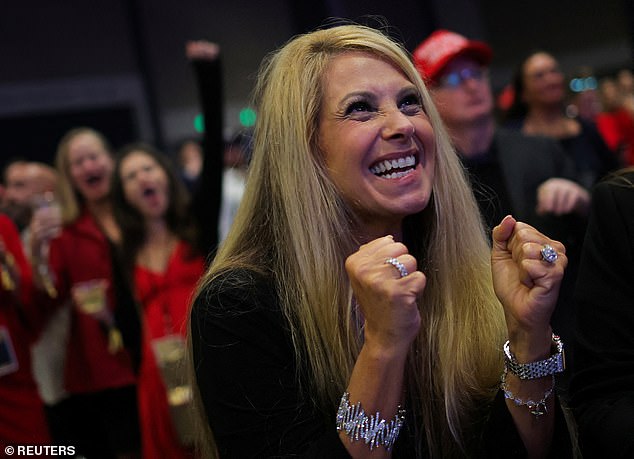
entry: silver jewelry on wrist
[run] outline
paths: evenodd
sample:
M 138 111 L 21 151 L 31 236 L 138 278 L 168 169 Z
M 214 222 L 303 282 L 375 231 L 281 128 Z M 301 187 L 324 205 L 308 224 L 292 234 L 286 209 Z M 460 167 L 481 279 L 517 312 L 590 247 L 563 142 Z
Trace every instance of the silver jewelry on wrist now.
M 513 373 L 523 380 L 540 378 L 564 371 L 565 367 L 564 346 L 559 336 L 553 334 L 552 339 L 555 349 L 555 353 L 547 359 L 535 362 L 523 364 L 518 363 L 515 357 L 510 350 L 510 342 L 507 340 L 504 346 L 505 367 Z
M 360 401 L 354 405 L 350 405 L 348 392 L 344 392 L 338 410 L 336 420 L 337 431 L 344 431 L 352 441 L 364 440 L 371 450 L 376 447 L 383 445 L 386 450 L 390 451 L 396 440 L 404 423 L 405 417 L 405 410 L 399 406 L 395 417 L 389 422 L 381 418 L 379 411 L 371 416 L 367 416 L 362 407 Z
M 555 383 L 555 379 L 554 375 L 551 375 L 551 387 L 547 390 L 539 401 L 535 401 L 531 399 L 523 400 L 512 393 L 508 388 L 506 384 L 506 376 L 509 369 L 505 368 L 501 380 L 500 387 L 504 393 L 505 398 L 513 401 L 518 406 L 527 406 L 531 414 L 537 418 L 549 412 L 548 411 L 546 401 L 553 394 Z

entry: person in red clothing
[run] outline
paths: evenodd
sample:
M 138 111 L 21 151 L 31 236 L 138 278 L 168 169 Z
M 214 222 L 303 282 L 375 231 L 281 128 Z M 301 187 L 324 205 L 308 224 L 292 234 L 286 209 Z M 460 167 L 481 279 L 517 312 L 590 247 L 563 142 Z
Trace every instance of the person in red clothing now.
M 626 107 L 625 95 L 612 77 L 605 77 L 600 81 L 599 92 L 602 104 L 602 111 L 596 115 L 596 123 L 608 146 L 618 153 L 620 161 L 625 165 L 634 165 L 634 114 Z
M 31 362 L 30 347 L 38 328 L 38 315 L 28 298 L 31 292 L 32 280 L 30 267 L 24 254 L 16 225 L 5 215 L 0 213 L 0 406 L 0 446 L 27 444 L 50 445 L 50 437 L 45 417 L 43 404 L 38 394 L 37 387 L 31 371 Z
M 64 226 L 59 236 L 49 241 L 45 222 L 35 222 L 32 226 L 32 253 L 34 258 L 38 301 L 52 311 L 70 303 L 71 321 L 64 378 L 66 391 L 70 394 L 69 410 L 74 421 L 70 427 L 72 441 L 78 448 L 78 452 L 87 457 L 137 457 L 140 446 L 136 394 L 136 377 L 131 356 L 125 347 L 118 322 L 118 311 L 121 307 L 120 296 L 115 288 L 115 271 L 112 261 L 113 246 L 120 240 L 121 232 L 113 217 L 110 195 L 110 183 L 114 162 L 106 139 L 98 132 L 89 128 L 78 128 L 70 131 L 60 141 L 56 159 L 56 164 L 60 177 L 60 196 Z
M 142 452 L 144 458 L 168 457 L 173 458 L 191 457 L 193 453 L 190 442 L 192 430 L 188 423 L 192 389 L 183 380 L 186 324 L 191 297 L 204 268 L 204 258 L 195 251 L 195 236 L 191 216 L 188 212 L 187 194 L 182 183 L 170 166 L 166 157 L 148 145 L 134 144 L 123 149 L 116 163 L 112 190 L 115 216 L 122 231 L 122 266 L 130 281 L 141 312 L 142 334 L 142 347 L 138 383 L 139 410 L 141 421 Z

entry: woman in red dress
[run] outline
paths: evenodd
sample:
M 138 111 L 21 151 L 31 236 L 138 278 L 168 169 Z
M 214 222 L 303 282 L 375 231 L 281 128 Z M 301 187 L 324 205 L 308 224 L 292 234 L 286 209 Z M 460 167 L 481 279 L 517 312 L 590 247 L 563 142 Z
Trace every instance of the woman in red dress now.
M 142 345 L 138 384 L 138 391 L 143 457 L 192 457 L 192 450 L 189 437 L 191 430 L 188 425 L 189 415 L 190 387 L 184 382 L 182 366 L 185 346 L 186 322 L 191 296 L 204 269 L 204 258 L 195 251 L 193 227 L 188 210 L 186 192 L 164 156 L 145 145 L 136 144 L 125 148 L 116 164 L 113 185 L 113 197 L 115 205 L 115 216 L 122 230 L 122 264 L 139 306 L 142 326 Z

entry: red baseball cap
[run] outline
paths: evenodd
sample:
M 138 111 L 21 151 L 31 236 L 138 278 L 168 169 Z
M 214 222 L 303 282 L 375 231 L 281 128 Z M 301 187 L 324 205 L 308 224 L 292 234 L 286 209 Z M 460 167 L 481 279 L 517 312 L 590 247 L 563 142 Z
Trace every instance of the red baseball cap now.
M 446 65 L 453 59 L 462 55 L 467 55 L 472 57 L 483 65 L 487 65 L 491 62 L 492 56 L 492 50 L 485 42 L 470 40 L 460 34 L 442 29 L 435 31 L 414 50 L 413 54 L 414 62 L 423 79 L 432 82 L 436 82 L 439 75 Z

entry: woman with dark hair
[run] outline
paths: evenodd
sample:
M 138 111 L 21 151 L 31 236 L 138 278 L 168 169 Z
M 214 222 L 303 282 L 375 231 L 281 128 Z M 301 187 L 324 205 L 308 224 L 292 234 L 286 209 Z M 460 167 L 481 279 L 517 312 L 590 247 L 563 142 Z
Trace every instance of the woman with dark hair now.
M 175 235 L 194 247 L 197 234 L 189 209 L 189 194 L 175 172 L 168 158 L 148 144 L 136 143 L 124 147 L 118 155 L 113 176 L 113 184 L 112 195 L 114 203 L 114 215 L 124 234 L 121 240 L 121 250 L 125 268 L 133 267 L 136 254 L 146 244 L 148 237 L 148 217 L 144 212 L 146 206 L 157 205 L 157 217 Z M 126 185 L 139 183 L 137 179 L 144 173 L 151 178 L 153 173 L 161 174 L 167 188 L 163 190 L 144 182 L 141 195 L 126 195 Z M 134 164 L 141 159 L 142 171 L 135 168 L 123 170 L 124 165 Z M 159 201 L 165 198 L 165 202 Z
M 121 256 L 123 269 L 138 305 L 142 328 L 141 360 L 138 378 L 138 394 L 143 458 L 163 457 L 178 458 L 191 456 L 188 440 L 187 408 L 191 399 L 191 391 L 180 376 L 182 359 L 184 355 L 186 323 L 190 299 L 204 268 L 204 259 L 195 249 L 195 232 L 188 211 L 188 198 L 186 190 L 165 156 L 147 145 L 135 144 L 124 148 L 117 160 L 113 176 L 112 195 L 116 220 L 122 231 Z
M 544 51 L 535 51 L 522 60 L 513 77 L 514 100 L 506 116 L 510 125 L 519 128 L 524 133 L 530 135 L 542 135 L 557 139 L 576 165 L 577 172 L 576 181 L 587 188 L 591 186 L 608 172 L 617 168 L 618 164 L 614 153 L 610 151 L 594 125 L 577 117 L 568 117 L 565 112 L 565 101 L 566 97 L 565 78 L 556 59 L 550 54 Z

